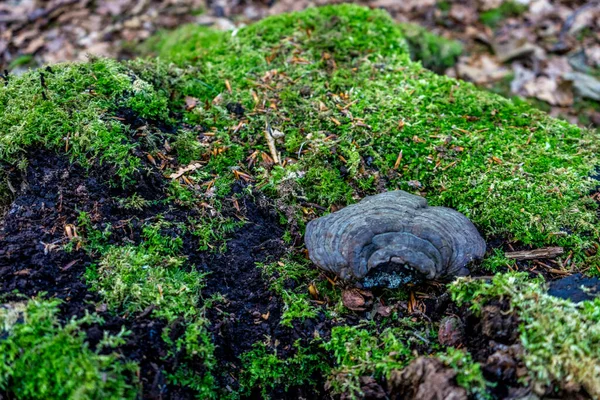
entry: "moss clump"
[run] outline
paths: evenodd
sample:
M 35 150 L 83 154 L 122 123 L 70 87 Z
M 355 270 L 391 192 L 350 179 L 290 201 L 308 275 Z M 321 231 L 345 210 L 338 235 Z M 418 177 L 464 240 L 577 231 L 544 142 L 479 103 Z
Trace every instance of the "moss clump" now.
M 307 318 L 314 318 L 318 312 L 318 308 L 310 301 L 308 285 L 313 285 L 315 292 L 325 295 L 328 291 L 325 286 L 322 280 L 319 283 L 320 291 L 315 284 L 319 273 L 314 269 L 309 268 L 305 262 L 290 260 L 282 260 L 268 264 L 258 264 L 258 267 L 262 269 L 265 277 L 270 283 L 270 287 L 277 295 L 281 297 L 284 303 L 281 318 L 281 325 L 291 327 L 294 320 L 302 321 Z
M 7 85 L 2 85 L 0 91 L 0 162 L 15 163 L 23 157 L 28 149 L 48 148 L 66 152 L 86 167 L 96 162 L 109 164 L 116 167 L 115 173 L 122 178 L 130 177 L 132 173 L 140 168 L 140 159 L 132 154 L 137 145 L 130 139 L 129 126 L 121 122 L 122 118 L 112 119 L 118 109 L 130 109 L 142 118 L 160 119 L 167 122 L 169 118 L 165 111 L 166 98 L 157 92 L 152 85 L 140 79 L 123 65 L 115 61 L 100 59 L 86 63 L 58 65 L 37 70 L 18 76 L 12 77 Z
M 240 377 L 240 386 L 242 390 L 239 394 L 243 396 L 248 396 L 254 391 L 259 392 L 263 399 L 268 399 L 271 391 L 278 387 L 282 388 L 286 391 L 293 386 L 314 385 L 316 377 L 321 376 L 329 370 L 324 355 L 312 347 L 304 348 L 296 341 L 294 354 L 284 358 L 279 357 L 276 352 L 263 343 L 257 343 L 252 350 L 242 355 L 242 371 Z
M 251 171 L 261 187 L 296 207 L 300 201 L 312 202 L 327 208 L 347 204 L 383 188 L 417 191 L 426 196 L 431 204 L 450 206 L 466 214 L 487 237 L 503 237 L 534 246 L 561 245 L 575 250 L 575 260 L 583 260 L 583 250 L 598 238 L 596 203 L 586 195 L 595 186 L 590 174 L 599 163 L 597 134 L 553 119 L 522 102 L 482 92 L 470 84 L 435 75 L 410 61 L 403 31 L 384 13 L 349 5 L 326 7 L 271 18 L 240 30 L 235 36 L 222 32 L 217 40 L 205 30 L 188 26 L 154 41 L 155 54 L 199 69 L 201 83 L 185 93 L 209 105 L 195 108 L 184 115 L 187 120 L 209 127 L 238 154 L 271 154 L 264 139 L 265 121 L 284 135 L 276 145 L 285 166 L 262 163 Z M 241 118 L 226 109 L 225 104 L 240 104 L 247 111 Z M 245 165 L 241 158 L 236 161 L 232 152 L 227 158 L 232 164 Z M 241 123 L 242 129 L 231 129 Z
M 334 366 L 330 374 L 329 384 L 334 392 L 348 395 L 352 398 L 360 398 L 364 395 L 361 390 L 360 377 L 365 376 L 371 376 L 377 379 L 388 378 L 392 370 L 404 368 L 415 356 L 410 345 L 423 342 L 423 337 L 430 339 L 434 331 L 407 320 L 400 320 L 400 326 L 387 328 L 379 332 L 374 332 L 372 328 L 355 326 L 341 326 L 332 328 L 330 341 L 324 344 L 324 348 L 331 353 L 334 361 Z
M 598 398 L 600 394 L 600 298 L 579 303 L 575 303 L 548 295 L 542 279 L 529 280 L 526 273 L 497 274 L 490 283 L 483 280 L 462 279 L 451 285 L 450 289 L 453 299 L 460 305 L 468 303 L 475 312 L 492 299 L 502 298 L 510 300 L 512 308 L 517 314 L 521 322 L 520 331 L 520 340 L 525 350 L 524 359 L 531 381 L 544 387 L 555 385 L 563 388 L 582 386 L 592 398 Z
M 457 374 L 456 378 L 457 384 L 465 389 L 469 395 L 475 396 L 479 400 L 484 400 L 493 398 L 488 391 L 488 383 L 483 375 L 480 364 L 473 361 L 471 355 L 464 350 L 448 347 L 445 352 L 436 354 L 437 357 L 448 366 L 454 369 Z
M 408 45 L 412 60 L 421 62 L 424 67 L 432 70 L 438 73 L 443 73 L 446 69 L 455 65 L 463 50 L 461 43 L 457 41 L 448 39 L 431 33 L 424 27 L 414 24 L 405 23 L 399 25 Z
M 84 214 L 80 219 L 88 237 L 84 242 L 84 246 L 90 251 L 98 252 L 100 256 L 100 264 L 91 266 L 86 270 L 85 278 L 91 289 L 99 293 L 110 310 L 129 316 L 151 311 L 152 316 L 166 321 L 170 325 L 162 331 L 162 338 L 169 347 L 168 357 L 177 357 L 180 365 L 175 371 L 168 372 L 167 376 L 171 383 L 183 385 L 193 390 L 202 398 L 212 398 L 216 397 L 214 377 L 212 373 L 216 363 L 213 355 L 214 345 L 207 329 L 209 322 L 204 316 L 204 309 L 209 303 L 202 305 L 200 301 L 201 290 L 204 286 L 204 275 L 193 268 L 186 267 L 186 257 L 181 255 L 183 243 L 179 236 L 169 236 L 163 233 L 164 229 L 168 228 L 181 233 L 181 227 L 174 227 L 162 221 L 142 227 L 142 242 L 138 246 L 129 245 L 121 246 L 105 244 L 109 234 L 94 230 Z M 174 338 L 170 336 L 171 327 L 178 322 L 184 333 Z
M 122 362 L 117 354 L 108 352 L 112 348 L 124 344 L 125 330 L 117 335 L 106 335 L 93 351 L 86 341 L 86 335 L 82 330 L 82 325 L 103 322 L 98 316 L 88 314 L 80 319 L 74 318 L 65 322 L 59 321 L 59 301 L 34 299 L 23 303 L 11 303 L 0 306 L 0 386 L 11 398 L 24 399 L 116 399 L 135 398 L 138 392 L 135 375 L 138 367 L 134 364 Z

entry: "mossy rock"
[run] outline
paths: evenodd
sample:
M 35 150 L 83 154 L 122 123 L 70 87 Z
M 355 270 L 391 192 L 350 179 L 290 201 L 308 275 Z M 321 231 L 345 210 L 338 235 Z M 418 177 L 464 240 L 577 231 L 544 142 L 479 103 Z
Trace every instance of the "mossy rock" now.
M 287 238 L 300 235 L 307 220 L 381 191 L 400 189 L 423 195 L 431 205 L 449 206 L 469 216 L 489 243 L 513 242 L 531 247 L 564 246 L 574 267 L 596 263 L 589 250 L 599 241 L 597 203 L 590 195 L 596 188 L 595 172 L 600 162 L 598 133 L 558 121 L 518 100 L 510 100 L 479 90 L 470 84 L 434 74 L 409 58 L 415 35 L 393 22 L 386 12 L 343 4 L 276 16 L 233 32 L 222 32 L 191 25 L 152 38 L 139 50 L 152 58 L 127 62 L 93 58 L 89 62 L 56 65 L 9 77 L 0 90 L 0 200 L 13 197 L 13 177 L 24 170 L 38 151 L 51 150 L 92 171 L 109 171 L 111 187 L 130 188 L 150 178 L 160 180 L 164 198 L 152 201 L 135 195 L 123 200 L 123 210 L 142 210 L 162 201 L 185 207 L 207 206 L 214 214 L 199 220 L 144 226 L 138 242 L 125 245 L 110 243 L 108 226 L 95 227 L 84 214 L 77 227 L 87 236 L 71 246 L 82 245 L 96 261 L 86 273 L 87 282 L 115 311 L 131 313 L 149 312 L 170 322 L 188 318 L 183 339 L 169 339 L 190 366 L 203 356 L 201 381 L 187 370 L 170 378 L 207 396 L 217 396 L 211 374 L 216 368 L 202 302 L 197 293 L 203 290 L 205 275 L 189 269 L 187 252 L 221 248 L 224 236 L 240 226 L 221 214 L 224 198 L 238 199 L 240 185 L 245 193 L 262 192 L 274 201 L 282 221 L 290 227 Z M 398 367 L 409 363 L 413 350 L 403 344 L 407 328 L 376 329 L 369 322 L 366 327 L 337 327 L 332 337 L 358 343 L 353 353 L 331 341 L 318 349 L 329 355 L 321 357 L 302 349 L 286 364 L 260 344 L 245 357 L 241 375 L 249 382 L 272 388 L 272 382 L 293 387 L 334 365 L 336 374 L 357 368 L 366 374 L 375 366 L 381 377 L 390 371 L 382 364 L 391 356 L 382 349 L 381 360 L 371 360 L 370 346 L 392 347 L 403 357 L 394 359 Z M 289 280 L 308 291 L 319 273 L 303 265 L 302 260 L 262 265 L 266 274 L 290 279 L 274 278 L 272 292 L 284 299 L 286 329 L 296 320 L 312 319 L 320 313 L 307 294 L 284 286 Z M 303 369 L 297 380 L 287 384 L 277 370 L 291 371 L 317 359 L 319 363 Z M 189 250 L 172 233 L 195 237 L 197 248 Z M 471 364 L 469 356 L 450 354 L 451 365 Z M 485 261 L 490 268 L 506 262 L 500 251 Z M 485 390 L 478 367 L 467 380 Z M 342 325 L 339 309 L 327 310 L 327 317 Z M 361 390 L 341 380 L 334 387 Z M 159 293 L 154 290 L 157 281 L 166 280 Z M 130 390 L 120 380 L 118 390 Z M 135 296 L 127 291 L 134 281 Z M 294 275 L 284 271 L 294 264 Z M 192 301 L 180 293 L 193 293 Z M 437 51 L 425 45 L 422 52 Z
M 591 178 L 598 163 L 598 134 L 551 118 L 525 104 L 481 91 L 470 84 L 436 75 L 411 62 L 404 35 L 385 12 L 346 5 L 275 16 L 232 33 L 187 26 L 154 39 L 148 45 L 161 59 L 120 63 L 103 59 L 81 64 L 65 64 L 11 78 L 0 90 L 0 161 L 11 165 L 24 160 L 27 149 L 45 147 L 65 152 L 86 166 L 98 161 L 113 167 L 121 178 L 130 180 L 141 167 L 138 142 L 131 140 L 131 121 L 123 121 L 120 111 L 127 109 L 140 118 L 160 121 L 171 130 L 145 135 L 147 143 L 164 138 L 175 144 L 182 165 L 209 152 L 190 139 L 190 132 L 182 127 L 181 122 L 214 132 L 227 150 L 209 161 L 210 173 L 234 175 L 232 170 L 246 165 L 246 158 L 256 150 L 269 152 L 263 133 L 266 123 L 285 135 L 276 146 L 285 165 L 250 170 L 263 189 L 274 195 L 284 182 L 293 183 L 296 200 L 303 199 L 327 208 L 351 203 L 367 194 L 396 188 L 421 193 L 433 204 L 452 207 L 468 215 L 487 238 L 503 238 L 537 246 L 560 244 L 576 251 L 577 255 L 598 238 L 596 204 L 588 195 L 597 183 Z M 185 111 L 183 100 L 186 95 L 199 104 Z

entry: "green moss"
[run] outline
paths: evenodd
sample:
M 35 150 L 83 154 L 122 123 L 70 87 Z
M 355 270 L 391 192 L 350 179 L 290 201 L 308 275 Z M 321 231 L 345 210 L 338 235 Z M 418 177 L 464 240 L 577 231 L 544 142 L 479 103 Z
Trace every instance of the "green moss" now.
M 80 218 L 87 238 L 83 240 L 86 250 L 100 252 L 101 257 L 98 265 L 91 265 L 86 271 L 85 278 L 91 290 L 98 292 L 109 309 L 130 316 L 146 311 L 154 317 L 166 320 L 170 325 L 162 331 L 162 338 L 169 348 L 168 357 L 175 357 L 179 360 L 177 369 L 167 374 L 171 383 L 184 385 L 193 390 L 202 398 L 212 398 L 216 395 L 214 378 L 212 373 L 216 363 L 213 356 L 214 346 L 207 328 L 209 322 L 204 316 L 204 308 L 200 301 L 201 290 L 204 286 L 204 274 L 186 266 L 186 257 L 181 255 L 183 243 L 179 236 L 184 228 L 161 221 L 151 225 L 146 225 L 142 230 L 142 242 L 137 246 L 130 245 L 120 246 L 106 244 L 108 235 L 92 228 L 85 214 Z M 183 330 L 183 334 L 175 338 L 170 336 L 171 328 L 176 322 Z
M 307 318 L 314 318 L 319 311 L 311 301 L 309 294 L 308 285 L 316 281 L 319 273 L 314 269 L 310 269 L 305 261 L 304 263 L 291 260 L 282 260 L 277 262 L 266 264 L 259 263 L 258 267 L 262 269 L 265 277 L 269 282 L 269 286 L 276 294 L 282 298 L 284 304 L 281 317 L 281 325 L 289 327 L 292 327 L 292 321 L 297 320 L 302 321 Z M 321 281 L 319 285 L 324 293 L 329 292 Z M 293 282 L 293 290 L 288 286 Z
M 150 306 L 155 307 L 153 315 L 172 321 L 179 316 L 196 315 L 200 291 L 203 286 L 203 275 L 195 270 L 185 271 L 186 257 L 179 255 L 182 247 L 182 238 L 164 235 L 161 230 L 166 224 L 160 223 L 144 226 L 142 233 L 143 242 L 138 246 L 129 245 L 123 246 L 110 245 L 102 248 L 103 252 L 99 264 L 90 266 L 86 273 L 86 279 L 92 290 L 99 291 L 111 309 L 119 309 L 128 313 L 139 313 Z
M 503 237 L 535 246 L 561 245 L 575 251 L 574 260 L 582 262 L 582 250 L 598 238 L 596 204 L 586 196 L 593 184 L 588 175 L 599 163 L 597 134 L 557 121 L 519 101 L 508 100 L 479 91 L 472 85 L 432 74 L 409 60 L 408 30 L 393 23 L 386 13 L 350 5 L 342 5 L 277 16 L 239 30 L 235 35 L 191 26 L 158 37 L 146 46 L 167 61 L 137 61 L 125 65 L 106 60 L 53 67 L 53 73 L 37 70 L 11 80 L 8 86 L 0 88 L 0 101 L 5 111 L 0 117 L 0 159 L 15 164 L 32 145 L 64 151 L 67 141 L 69 154 L 87 166 L 100 161 L 117 166 L 121 177 L 129 177 L 142 167 L 126 125 L 110 117 L 120 108 L 128 107 L 147 120 L 164 120 L 181 113 L 184 122 L 207 129 L 216 136 L 201 145 L 187 127 L 145 138 L 143 146 L 164 142 L 160 135 L 168 137 L 183 164 L 201 157 L 208 163 L 193 177 L 200 185 L 216 177 L 217 198 L 230 190 L 235 170 L 248 172 L 257 185 L 280 195 L 283 181 L 293 185 L 295 195 L 283 200 L 298 210 L 299 200 L 327 207 L 344 205 L 381 189 L 419 190 L 433 204 L 453 207 L 466 214 L 487 237 Z M 270 154 L 263 132 L 267 118 L 271 126 L 285 135 L 277 145 L 285 164 L 283 168 L 255 163 L 248 169 L 248 160 L 255 152 Z M 237 102 L 246 110 L 241 120 L 225 106 Z M 184 95 L 197 99 L 198 106 L 183 112 Z M 40 73 L 44 73 L 46 89 L 41 88 Z
M 121 361 L 118 354 L 109 350 L 125 343 L 127 332 L 123 331 L 116 335 L 105 335 L 94 350 L 89 347 L 82 325 L 103 322 L 97 315 L 86 314 L 83 318 L 73 318 L 65 322 L 59 320 L 59 301 L 34 299 L 23 303 L 9 303 L 0 307 L 0 383 L 0 389 L 14 399 L 100 399 L 135 399 L 138 392 L 135 375 L 138 369 L 135 364 Z
M 503 2 L 498 8 L 492 9 L 481 13 L 479 17 L 480 21 L 484 24 L 494 28 L 503 20 L 510 17 L 517 17 L 527 11 L 528 9 L 527 5 L 516 2 L 516 1 L 509 0 Z
M 285 167 L 265 167 L 254 171 L 260 187 L 283 198 L 282 186 L 294 189 L 286 201 L 294 206 L 300 199 L 327 207 L 347 204 L 372 192 L 383 178 L 386 189 L 420 190 L 433 204 L 453 207 L 466 214 L 487 237 L 503 237 L 535 246 L 562 245 L 574 250 L 576 261 L 582 261 L 582 250 L 598 238 L 595 203 L 586 196 L 593 184 L 588 175 L 599 162 L 597 134 L 550 118 L 522 102 L 509 100 L 480 91 L 470 84 L 435 75 L 410 62 L 402 31 L 385 13 L 348 5 L 338 7 L 317 8 L 298 13 L 274 17 L 240 30 L 235 36 L 224 34 L 217 40 L 205 31 L 186 27 L 176 33 L 165 35 L 155 45 L 162 57 L 193 66 L 201 71 L 202 84 L 187 93 L 203 102 L 214 102 L 208 107 L 197 107 L 185 116 L 211 128 L 238 150 L 224 157 L 232 164 L 245 165 L 245 158 L 257 150 L 269 153 L 263 135 L 267 108 L 271 107 L 270 125 L 286 135 L 278 148 L 287 163 Z M 198 43 L 218 50 L 196 58 L 180 49 L 187 42 L 173 39 L 182 33 L 198 35 Z M 240 122 L 221 105 L 230 102 L 241 103 L 247 111 L 243 128 L 234 134 L 231 128 Z M 398 168 L 394 169 L 400 151 L 402 155 Z
M 263 343 L 257 343 L 252 350 L 242 355 L 242 369 L 240 380 L 241 395 L 246 396 L 250 395 L 253 390 L 259 390 L 261 395 L 264 399 L 270 398 L 269 393 L 276 388 L 282 388 L 286 391 L 293 386 L 314 385 L 316 377 L 326 372 L 329 368 L 326 363 L 324 355 L 310 347 L 306 348 L 301 346 L 296 341 L 294 354 L 285 358 L 278 357 L 276 350 L 271 349 Z
M 27 150 L 33 148 L 40 149 L 45 148 L 67 152 L 71 157 L 87 167 L 95 163 L 105 163 L 117 167 L 116 173 L 122 180 L 129 177 L 141 167 L 140 160 L 131 153 L 137 145 L 129 139 L 129 127 L 112 117 L 117 109 L 130 109 L 142 118 L 162 119 L 167 123 L 166 97 L 157 92 L 150 84 L 138 78 L 125 66 L 115 61 L 101 59 L 79 64 L 63 64 L 36 70 L 10 79 L 9 84 L 0 86 L 0 161 L 15 163 L 24 156 Z
M 463 50 L 461 43 L 457 41 L 448 39 L 431 33 L 425 28 L 415 24 L 404 23 L 399 25 L 408 45 L 412 60 L 421 62 L 424 67 L 432 70 L 438 73 L 443 73 L 446 69 L 455 65 Z
M 330 352 L 334 360 L 334 367 L 330 374 L 330 384 L 333 392 L 347 394 L 352 398 L 360 398 L 364 395 L 361 390 L 359 379 L 362 376 L 371 376 L 377 379 L 388 378 L 392 370 L 404 368 L 415 356 L 410 346 L 416 342 L 423 343 L 423 337 L 430 338 L 432 331 L 408 320 L 400 320 L 400 327 L 391 327 L 375 333 L 372 329 L 355 326 L 339 326 L 332 329 L 330 341 L 324 344 L 324 348 Z
M 599 397 L 600 390 L 600 298 L 579 303 L 575 303 L 548 295 L 543 280 L 539 279 L 529 280 L 526 273 L 497 274 L 491 282 L 474 279 L 462 279 L 451 285 L 450 290 L 453 298 L 459 305 L 467 304 L 478 313 L 488 301 L 500 298 L 509 300 L 520 321 L 520 340 L 525 350 L 524 360 L 531 380 L 536 384 L 546 386 L 556 385 L 563 388 L 572 385 L 582 385 L 592 398 Z
M 480 364 L 473 361 L 471 355 L 464 350 L 449 347 L 444 353 L 437 353 L 436 357 L 443 361 L 447 365 L 453 368 L 457 374 L 456 381 L 461 387 L 465 388 L 468 394 L 474 396 L 479 400 L 491 399 L 493 398 L 488 391 L 490 384 L 484 377 Z
M 490 253 L 486 257 L 482 262 L 481 268 L 485 270 L 494 273 L 507 269 L 512 270 L 515 263 L 515 260 L 508 259 L 505 255 L 504 251 L 500 249 L 495 249 Z

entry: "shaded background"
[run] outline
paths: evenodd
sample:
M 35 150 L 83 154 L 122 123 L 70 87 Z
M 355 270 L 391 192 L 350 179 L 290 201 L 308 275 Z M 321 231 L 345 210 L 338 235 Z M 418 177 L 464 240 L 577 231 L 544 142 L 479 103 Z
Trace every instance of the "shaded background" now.
M 582 126 L 598 128 L 600 122 L 600 1 L 498 0 L 443 1 L 439 0 L 363 0 L 353 2 L 376 8 L 385 8 L 397 21 L 417 24 L 436 34 L 458 42 L 463 49 L 450 55 L 451 62 L 428 64 L 438 72 L 464 79 L 508 97 L 521 95 L 538 108 Z M 235 29 L 269 15 L 342 1 L 328 0 L 102 0 L 6 0 L 0 3 L 0 68 L 14 74 L 42 64 L 85 59 L 88 53 L 120 58 L 134 57 L 136 45 L 160 29 L 173 29 L 185 23 L 194 23 L 222 29 Z M 423 37 L 417 29 L 411 41 L 417 42 Z M 446 51 L 443 45 L 438 51 Z

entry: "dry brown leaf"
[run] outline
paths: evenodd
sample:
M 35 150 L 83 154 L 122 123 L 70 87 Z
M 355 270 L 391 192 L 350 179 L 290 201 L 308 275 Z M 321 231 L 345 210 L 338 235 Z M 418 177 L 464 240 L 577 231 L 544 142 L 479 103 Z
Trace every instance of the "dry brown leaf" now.
M 192 163 L 185 167 L 183 167 L 179 169 L 174 173 L 169 176 L 172 179 L 177 179 L 184 175 L 184 174 L 188 172 L 193 171 L 202 167 L 202 164 L 198 163 Z
M 511 71 L 509 69 L 503 66 L 492 57 L 487 55 L 482 55 L 479 57 L 461 57 L 456 67 L 459 76 L 457 77 L 479 84 L 492 83 L 501 79 L 508 75 Z
M 351 310 L 356 311 L 364 311 L 370 303 L 369 299 L 373 297 L 372 293 L 368 291 L 362 290 L 355 288 L 347 289 L 342 292 L 342 301 L 345 307 Z
M 196 107 L 196 106 L 198 103 L 198 99 L 190 96 L 186 96 L 185 99 L 186 111 L 189 111 Z

